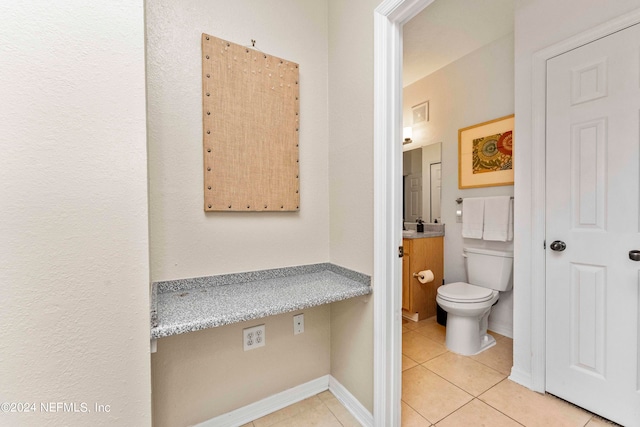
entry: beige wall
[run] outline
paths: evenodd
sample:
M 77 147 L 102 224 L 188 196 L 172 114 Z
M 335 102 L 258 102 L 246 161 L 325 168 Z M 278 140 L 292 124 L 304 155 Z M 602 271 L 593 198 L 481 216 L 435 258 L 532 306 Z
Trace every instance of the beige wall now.
M 329 169 L 331 214 L 330 219 L 330 256 L 331 262 L 371 275 L 373 271 L 373 12 L 380 0 L 329 0 Z M 331 372 L 369 411 L 373 411 L 373 298 L 359 298 L 332 305 L 331 340 Z M 375 293 L 375 277 L 373 283 Z
M 35 413 L 0 413 L 1 426 L 150 426 L 149 295 L 146 128 L 145 123 L 145 82 L 143 1 L 87 1 L 78 2 L 4 2 L 0 3 L 2 59 L 0 63 L 0 128 L 1 163 L 0 170 L 0 339 L 0 402 L 35 402 Z M 111 406 L 108 413 L 43 412 L 39 403 L 74 403 L 80 411 L 84 402 L 92 412 L 96 403 Z
M 305 318 L 305 333 L 293 336 L 293 318 L 297 312 L 169 337 L 159 340 L 157 353 L 152 357 L 154 413 L 154 427 L 193 425 L 328 374 L 330 367 L 330 359 L 328 349 L 330 345 L 330 305 L 325 305 L 303 311 Z M 251 351 L 243 352 L 242 329 L 265 323 L 266 346 Z
M 329 204 L 327 91 L 328 73 L 327 61 L 328 51 L 327 6 L 326 1 L 306 0 L 289 0 L 274 2 L 207 0 L 180 2 L 172 0 L 150 0 L 146 2 L 150 204 L 151 273 L 153 281 L 212 275 L 329 261 Z M 201 36 L 203 32 L 241 44 L 248 44 L 254 38 L 258 49 L 300 63 L 300 169 L 301 203 L 299 213 L 203 213 L 202 184 Z M 293 337 L 293 313 L 159 340 L 158 351 L 152 358 L 154 424 L 170 426 L 201 422 L 316 378 L 330 373 L 330 305 L 305 312 L 305 334 Z M 266 323 L 266 347 L 248 352 L 242 350 L 242 327 Z
M 323 262 L 329 259 L 328 229 L 329 223 L 327 137 L 327 9 L 325 1 L 289 0 L 274 2 L 207 0 L 188 1 L 150 0 L 146 2 L 149 153 L 151 274 L 154 281 L 201 276 Z M 248 44 L 255 38 L 257 48 L 300 64 L 300 212 L 279 213 L 204 213 L 203 208 L 201 38 L 203 32 L 241 44 Z
M 500 250 L 513 250 L 513 242 L 490 242 L 474 239 L 463 239 L 461 233 L 461 223 L 456 222 L 456 210 L 461 208 L 454 201 L 459 197 L 475 197 L 513 195 L 513 186 L 504 186 L 462 190 L 458 188 L 458 129 L 514 113 L 514 79 L 513 34 L 509 34 L 475 51 L 404 88 L 403 113 L 405 126 L 410 126 L 412 115 L 411 107 L 428 100 L 430 112 L 429 122 L 423 127 L 415 127 L 413 134 L 414 143 L 405 145 L 405 150 L 442 141 L 442 219 L 446 226 L 445 243 L 445 279 L 447 283 L 466 280 L 462 252 L 464 246 L 485 247 Z M 490 324 L 492 330 L 512 337 L 513 319 L 513 300 L 511 291 L 503 293 L 497 306 L 492 309 Z
M 518 154 L 515 160 L 515 195 L 516 201 L 514 219 L 515 223 L 514 298 L 514 371 L 518 381 L 526 385 L 531 384 L 531 354 L 532 350 L 531 335 L 531 235 L 532 213 L 541 208 L 531 204 L 532 175 L 531 160 L 533 156 L 532 145 L 532 59 L 535 52 L 640 7 L 640 0 L 599 1 L 595 0 L 568 0 L 560 2 L 552 0 L 529 0 L 516 2 L 515 23 L 515 79 L 516 101 L 515 107 L 517 136 L 516 149 Z

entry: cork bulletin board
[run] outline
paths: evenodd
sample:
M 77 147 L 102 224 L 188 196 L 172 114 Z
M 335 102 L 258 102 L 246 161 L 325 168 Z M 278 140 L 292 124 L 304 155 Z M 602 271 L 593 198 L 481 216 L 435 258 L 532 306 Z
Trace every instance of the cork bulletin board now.
M 299 211 L 299 66 L 295 63 L 203 33 L 202 41 L 203 135 L 204 161 L 204 211 Z

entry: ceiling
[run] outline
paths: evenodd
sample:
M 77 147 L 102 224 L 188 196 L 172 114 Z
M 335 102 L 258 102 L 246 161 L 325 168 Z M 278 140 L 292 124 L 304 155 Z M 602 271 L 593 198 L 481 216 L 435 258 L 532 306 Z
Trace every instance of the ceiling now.
M 514 0 L 436 0 L 404 26 L 403 36 L 404 50 L 403 73 L 403 86 L 407 86 L 487 44 L 513 32 L 513 26 Z

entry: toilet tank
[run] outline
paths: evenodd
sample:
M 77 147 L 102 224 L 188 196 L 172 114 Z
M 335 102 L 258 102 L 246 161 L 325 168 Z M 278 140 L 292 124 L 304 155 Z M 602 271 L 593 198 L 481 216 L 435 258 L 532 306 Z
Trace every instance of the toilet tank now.
M 499 291 L 509 291 L 512 287 L 513 252 L 491 250 L 475 248 L 464 248 L 464 253 L 466 258 L 468 281 L 471 284 Z

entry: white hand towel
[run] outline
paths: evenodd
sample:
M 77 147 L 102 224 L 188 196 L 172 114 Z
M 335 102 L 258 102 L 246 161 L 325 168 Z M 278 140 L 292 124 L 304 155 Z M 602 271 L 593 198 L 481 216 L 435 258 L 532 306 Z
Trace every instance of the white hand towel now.
M 489 197 L 485 198 L 485 204 L 484 227 L 483 239 L 493 241 L 507 241 L 509 236 L 509 225 L 511 201 L 510 196 L 500 196 L 496 197 Z
M 462 236 L 465 238 L 470 238 L 481 239 L 483 235 L 483 229 L 485 210 L 485 198 L 463 198 L 463 213 Z

